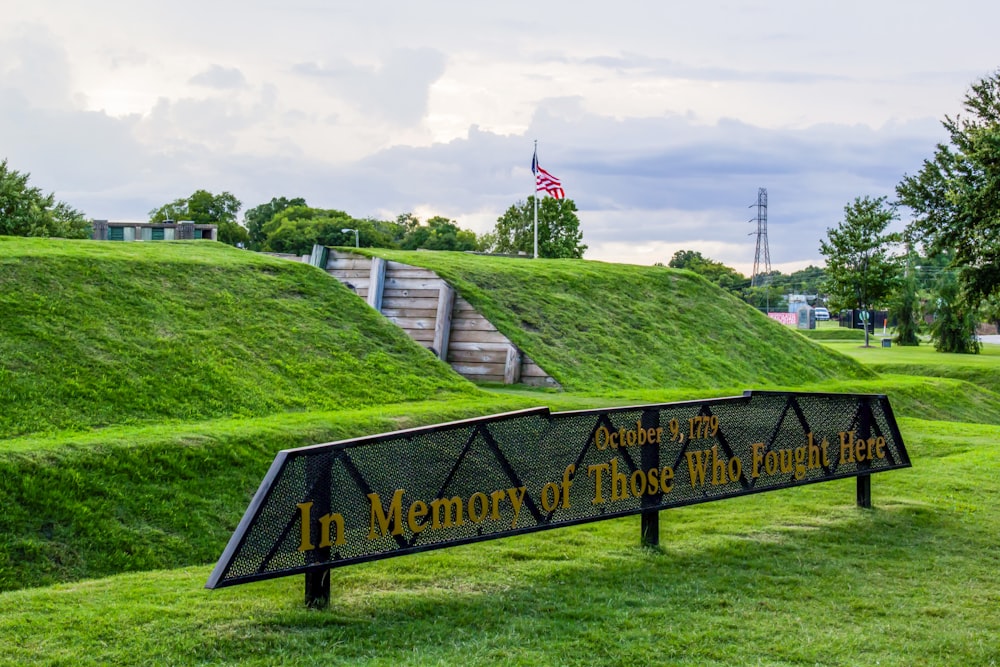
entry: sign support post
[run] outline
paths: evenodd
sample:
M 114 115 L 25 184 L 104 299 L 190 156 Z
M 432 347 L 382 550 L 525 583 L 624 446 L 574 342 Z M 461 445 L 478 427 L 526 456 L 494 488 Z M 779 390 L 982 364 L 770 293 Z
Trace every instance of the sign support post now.
M 662 500 L 662 492 L 654 495 L 642 495 L 642 502 L 643 506 L 651 509 L 644 509 L 641 514 L 641 533 L 640 542 L 643 547 L 655 548 L 659 547 L 659 506 Z M 649 447 L 641 447 L 641 468 L 647 475 L 650 470 L 659 469 L 659 448 Z M 654 410 L 646 410 L 642 413 L 641 424 L 643 429 L 655 429 L 659 424 L 659 413 Z
M 305 605 L 311 608 L 318 609 L 327 608 L 330 596 L 330 568 L 324 569 L 305 573 Z

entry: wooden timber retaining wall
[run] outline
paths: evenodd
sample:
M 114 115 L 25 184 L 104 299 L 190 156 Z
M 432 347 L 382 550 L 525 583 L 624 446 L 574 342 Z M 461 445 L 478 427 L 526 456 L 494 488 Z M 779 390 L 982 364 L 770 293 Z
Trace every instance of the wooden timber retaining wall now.
M 455 371 L 474 382 L 520 383 L 535 386 L 559 387 L 558 383 L 533 361 L 440 277 L 431 270 L 387 260 L 332 250 L 327 253 L 315 249 L 308 262 L 318 265 L 351 289 L 416 341 L 450 364 Z

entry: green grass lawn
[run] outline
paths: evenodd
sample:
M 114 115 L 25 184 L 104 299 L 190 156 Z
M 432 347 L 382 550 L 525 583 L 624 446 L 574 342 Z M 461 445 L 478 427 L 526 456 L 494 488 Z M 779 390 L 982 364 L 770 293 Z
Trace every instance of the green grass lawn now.
M 924 343 L 918 346 L 892 346 L 886 349 L 876 343 L 871 347 L 866 348 L 856 343 L 822 341 L 824 346 L 855 359 L 880 373 L 915 376 L 933 376 L 954 378 L 968 381 L 994 391 L 1000 391 L 1000 344 L 983 344 L 979 354 L 961 354 L 943 353 L 936 351 L 932 345 Z
M 1000 658 L 1000 584 L 996 538 L 1000 531 L 1000 427 L 942 424 L 909 419 L 902 423 L 915 468 L 873 477 L 874 511 L 853 507 L 853 483 L 848 480 L 662 512 L 662 549 L 654 552 L 637 547 L 639 520 L 633 517 L 334 570 L 331 607 L 320 612 L 303 608 L 301 576 L 209 592 L 202 589 L 208 566 L 129 575 L 0 594 L 0 630 L 5 664 L 509 665 L 994 665 Z
M 205 244 L 91 244 L 0 239 L 0 308 L 18 317 L 0 317 L 0 363 L 5 424 L 0 446 L 0 665 L 691 665 L 872 665 L 983 666 L 1000 664 L 1000 392 L 1000 353 L 990 345 L 979 356 L 941 355 L 928 347 L 860 349 L 857 341 L 816 343 L 732 305 L 686 273 L 583 263 L 516 262 L 493 275 L 474 266 L 480 259 L 421 253 L 509 327 L 529 325 L 519 343 L 536 346 L 571 391 L 556 393 L 519 388 L 476 389 L 378 322 L 369 309 L 315 269 Z M 872 477 L 873 510 L 856 508 L 854 480 L 841 480 L 662 512 L 660 549 L 639 548 L 639 517 L 610 520 L 333 570 L 331 604 L 321 611 L 304 608 L 302 576 L 208 591 L 202 586 L 278 449 L 541 405 L 559 410 L 672 401 L 781 388 L 890 395 L 914 467 Z M 117 367 L 97 340 L 121 343 L 138 335 L 145 342 Z M 204 363 L 181 350 L 204 335 L 221 348 Z M 159 287 L 193 289 L 194 302 L 156 305 Z M 76 380 L 61 388 L 58 350 L 73 350 Z M 88 399 L 121 383 L 114 415 Z M 200 383 L 218 397 L 206 406 L 183 397 Z M 108 283 L 131 286 L 125 301 L 100 296 Z M 148 411 L 143 406 L 162 395 L 178 403 L 168 411 Z M 505 299 L 520 281 L 532 284 L 516 307 Z M 177 364 L 145 347 L 179 353 Z M 243 301 L 258 298 L 269 306 L 262 312 Z M 88 307 L 73 303 L 77 284 Z M 149 279 L 159 256 L 163 275 Z M 587 370 L 572 354 L 595 360 Z M 637 334 L 616 338 L 615 325 Z M 243 367 L 233 348 L 253 360 Z M 730 344 L 751 330 L 753 341 Z

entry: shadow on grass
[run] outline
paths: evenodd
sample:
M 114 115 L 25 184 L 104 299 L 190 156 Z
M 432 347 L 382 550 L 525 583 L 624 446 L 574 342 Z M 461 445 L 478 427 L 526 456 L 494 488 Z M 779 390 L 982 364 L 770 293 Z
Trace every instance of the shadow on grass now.
M 813 660 L 825 650 L 806 642 L 777 642 L 775 628 L 790 625 L 805 634 L 850 631 L 858 642 L 898 649 L 903 656 L 906 648 L 883 636 L 889 626 L 922 616 L 928 607 L 955 594 L 940 568 L 943 561 L 969 576 L 988 578 L 989 563 L 968 563 L 989 541 L 976 535 L 958 513 L 914 504 L 895 504 L 881 510 L 840 509 L 832 520 L 764 526 L 739 534 L 684 524 L 701 535 L 671 543 L 671 528 L 666 526 L 660 550 L 619 546 L 638 537 L 637 521 L 620 520 L 609 542 L 607 532 L 578 527 L 557 538 L 540 534 L 457 550 L 447 555 L 422 555 L 374 565 L 366 572 L 334 571 L 332 607 L 319 613 L 295 605 L 249 623 L 253 627 L 220 635 L 198 651 L 198 660 L 254 656 L 288 644 L 290 636 L 301 648 L 323 654 L 326 664 L 389 664 L 419 655 L 424 663 L 503 662 L 515 654 L 524 665 L 558 645 L 566 652 L 556 664 L 639 664 L 652 642 L 661 658 L 737 664 L 736 655 L 748 648 L 769 646 L 792 661 Z M 936 637 L 934 653 L 950 645 L 948 638 Z M 823 664 L 846 664 L 833 653 Z M 974 624 L 978 611 L 969 608 L 967 622 Z M 473 548 L 489 551 L 471 558 Z M 564 555 L 572 543 L 573 560 Z

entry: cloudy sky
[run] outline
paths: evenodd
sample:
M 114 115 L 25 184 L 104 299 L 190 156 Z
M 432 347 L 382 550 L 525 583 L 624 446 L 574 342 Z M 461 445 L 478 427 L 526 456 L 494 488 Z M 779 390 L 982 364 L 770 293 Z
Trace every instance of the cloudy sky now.
M 537 139 L 540 164 L 559 178 L 579 208 L 587 258 L 644 264 L 667 262 L 677 249 L 693 249 L 749 273 L 754 259 L 755 204 L 759 187 L 767 188 L 771 265 L 787 272 L 821 260 L 817 244 L 856 195 L 891 195 L 902 174 L 915 172 L 944 137 L 939 120 L 958 111 L 968 85 L 1000 68 L 996 36 L 1000 4 L 976 1 L 878 0 L 724 2 L 590 1 L 508 2 L 272 0 L 148 2 L 144 0 L 0 0 L 0 155 L 36 185 L 97 219 L 146 220 L 150 209 L 199 189 L 233 192 L 247 209 L 277 196 L 303 196 L 311 206 L 342 209 L 357 217 L 393 218 L 402 212 L 449 217 L 475 232 L 487 232 L 508 206 L 532 193 L 531 152 Z

